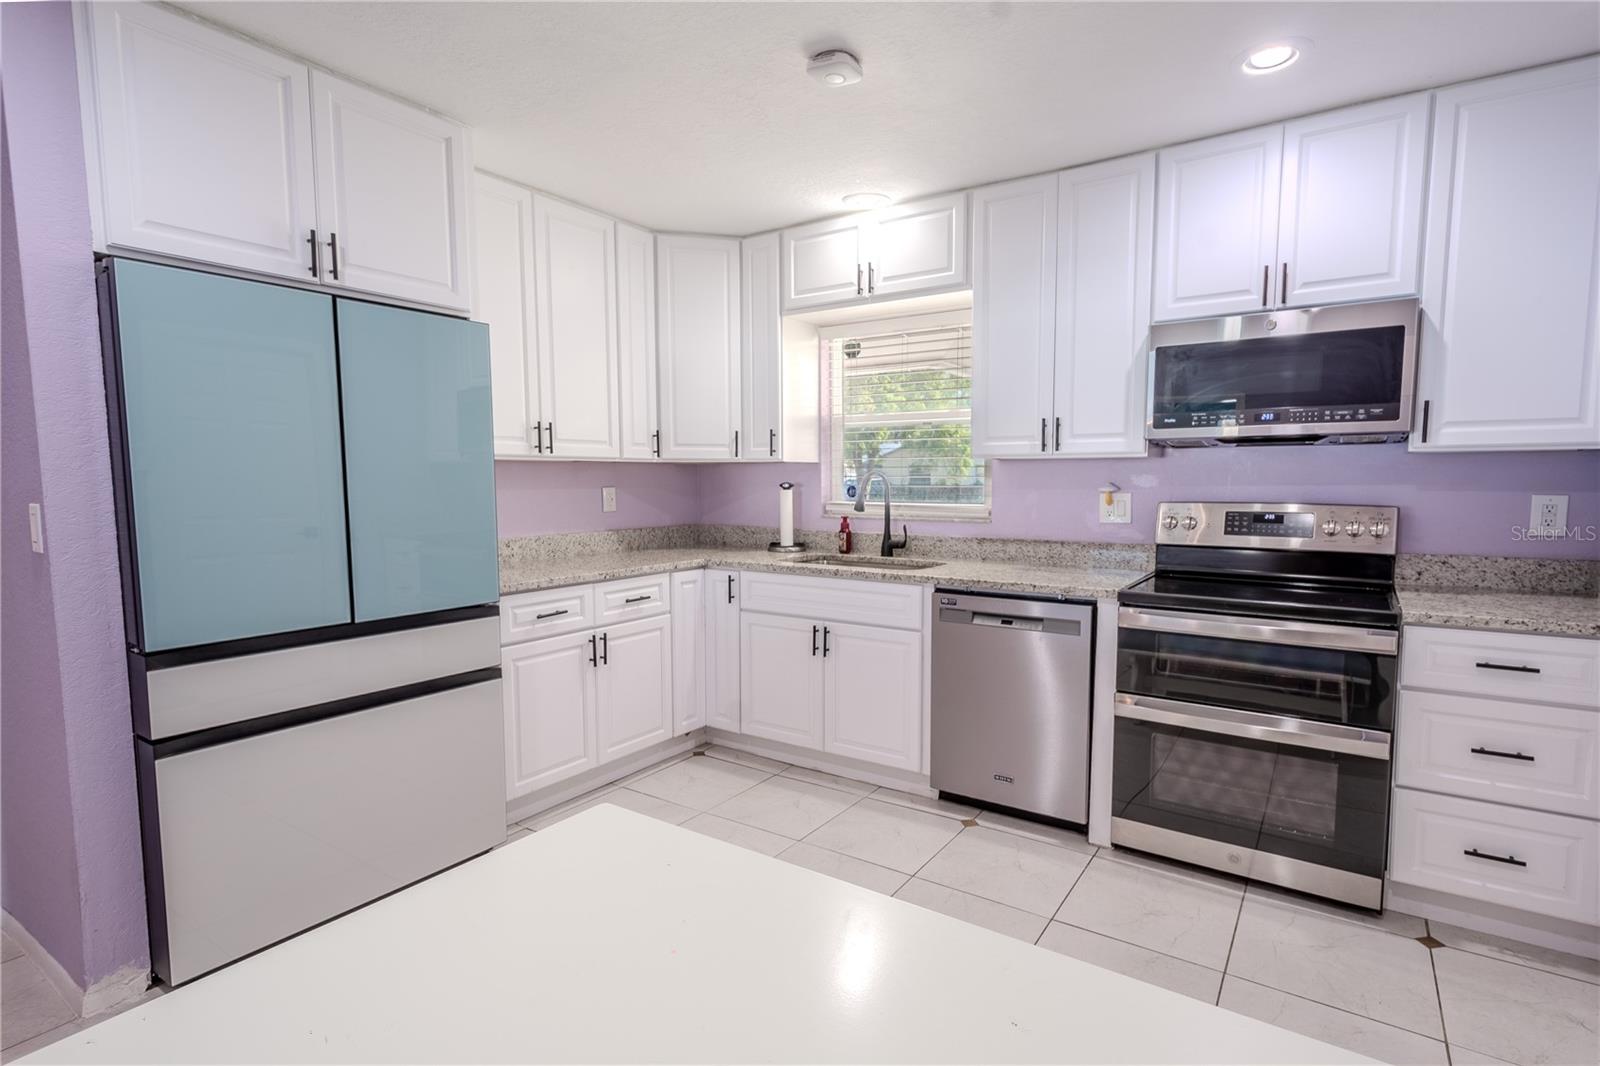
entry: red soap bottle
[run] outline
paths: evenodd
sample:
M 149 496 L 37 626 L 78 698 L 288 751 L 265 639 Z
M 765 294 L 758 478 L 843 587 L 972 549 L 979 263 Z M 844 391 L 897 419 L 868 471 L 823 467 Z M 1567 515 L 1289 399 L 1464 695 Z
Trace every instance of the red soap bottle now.
M 852 550 L 853 535 L 850 528 L 848 516 L 843 516 L 841 520 L 841 524 L 838 534 L 838 549 L 840 554 L 850 554 Z

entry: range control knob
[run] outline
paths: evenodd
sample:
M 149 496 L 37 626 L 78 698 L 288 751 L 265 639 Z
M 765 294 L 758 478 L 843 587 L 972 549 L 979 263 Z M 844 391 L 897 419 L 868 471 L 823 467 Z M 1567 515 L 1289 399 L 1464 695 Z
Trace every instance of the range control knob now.
M 1198 527 L 1198 520 L 1192 515 L 1188 515 L 1182 521 L 1183 529 L 1192 531 Z
M 1373 522 L 1369 530 L 1372 537 L 1380 539 L 1387 536 L 1390 531 L 1389 523 L 1379 520 Z
M 1353 520 L 1346 523 L 1344 530 L 1347 535 L 1352 538 L 1358 538 L 1366 532 L 1366 527 L 1362 522 Z
M 1162 523 L 1163 528 L 1170 530 L 1177 528 L 1179 518 L 1175 515 L 1169 514 L 1163 517 Z
M 1333 537 L 1337 535 L 1340 530 L 1340 526 L 1338 522 L 1331 518 L 1322 522 L 1321 531 L 1324 536 Z

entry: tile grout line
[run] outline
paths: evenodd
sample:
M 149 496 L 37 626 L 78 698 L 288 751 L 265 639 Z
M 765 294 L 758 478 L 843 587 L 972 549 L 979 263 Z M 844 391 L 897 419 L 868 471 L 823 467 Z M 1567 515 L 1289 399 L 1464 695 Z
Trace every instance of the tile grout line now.
M 1445 1046 L 1447 1066 L 1453 1066 L 1453 1053 L 1451 1049 L 1442 1001 L 1442 990 L 1440 989 L 1435 956 L 1436 949 L 1428 947 L 1430 969 L 1435 989 L 1436 1002 L 1439 1012 L 1441 1039 Z M 1432 939 L 1431 921 L 1424 918 L 1424 935 Z
M 1238 907 L 1235 918 L 1235 924 L 1229 941 L 1229 945 L 1222 969 L 1222 978 L 1219 982 L 1217 997 L 1214 1005 L 1220 1007 L 1220 998 L 1228 975 L 1232 952 L 1237 939 L 1238 929 L 1241 921 L 1243 908 L 1248 891 L 1248 883 L 1241 888 Z

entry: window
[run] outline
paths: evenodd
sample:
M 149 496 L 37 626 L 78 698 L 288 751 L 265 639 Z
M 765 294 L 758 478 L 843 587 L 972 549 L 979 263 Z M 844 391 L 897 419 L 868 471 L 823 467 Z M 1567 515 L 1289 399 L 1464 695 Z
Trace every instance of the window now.
M 870 510 L 880 511 L 882 485 L 867 485 L 875 471 L 888 480 L 894 511 L 907 516 L 982 519 L 989 517 L 988 464 L 973 457 L 971 422 L 971 321 L 970 310 L 850 324 L 821 332 L 830 371 L 829 514 L 852 511 L 858 493 L 866 493 Z

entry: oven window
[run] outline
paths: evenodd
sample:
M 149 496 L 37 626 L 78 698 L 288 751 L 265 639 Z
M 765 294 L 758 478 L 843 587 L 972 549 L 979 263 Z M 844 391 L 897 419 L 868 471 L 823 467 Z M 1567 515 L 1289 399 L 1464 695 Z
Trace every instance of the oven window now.
M 1118 690 L 1183 701 L 1388 730 L 1392 727 L 1396 658 L 1388 655 L 1122 628 L 1118 632 Z
M 1389 764 L 1384 760 L 1207 733 L 1199 730 L 1118 718 L 1114 729 L 1113 816 L 1216 841 L 1371 876 L 1382 876 L 1386 846 Z

